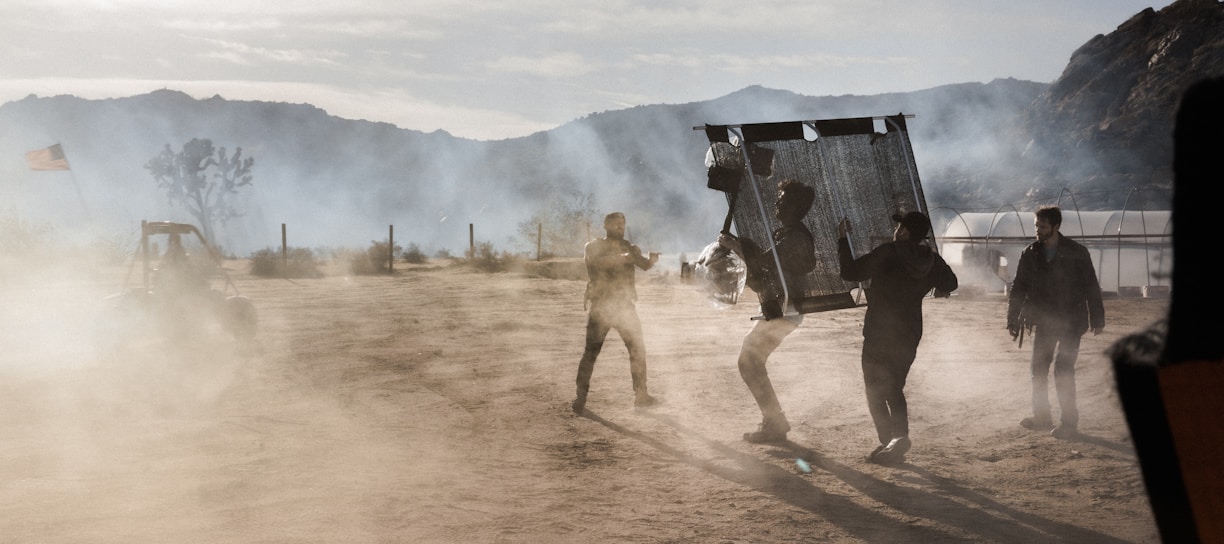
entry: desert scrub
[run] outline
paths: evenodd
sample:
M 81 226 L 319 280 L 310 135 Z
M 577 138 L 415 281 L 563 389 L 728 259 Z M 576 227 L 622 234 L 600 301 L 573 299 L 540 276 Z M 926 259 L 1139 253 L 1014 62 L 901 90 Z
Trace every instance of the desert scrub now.
M 318 278 L 324 276 L 318 267 L 318 262 L 312 250 L 305 248 L 287 248 L 283 259 L 281 253 L 268 247 L 251 254 L 251 273 L 258 277 L 311 278 Z
M 504 251 L 498 252 L 490 242 L 482 242 L 472 249 L 468 249 L 464 263 L 484 272 L 500 272 L 509 270 L 521 260 L 520 256 Z

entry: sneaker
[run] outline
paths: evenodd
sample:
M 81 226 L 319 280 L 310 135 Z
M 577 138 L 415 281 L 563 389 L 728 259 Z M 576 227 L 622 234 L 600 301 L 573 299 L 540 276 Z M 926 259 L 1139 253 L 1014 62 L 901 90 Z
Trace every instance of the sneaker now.
M 1073 438 L 1078 435 L 1077 427 L 1073 425 L 1061 424 L 1051 431 L 1051 436 L 1061 439 L 1068 439 Z
M 587 395 L 583 394 L 578 396 L 572 403 L 571 407 L 574 413 L 581 415 L 584 411 L 586 400 L 586 396 Z
M 1049 431 L 1055 427 L 1049 417 L 1026 417 L 1019 423 L 1023 428 L 1035 431 Z
M 904 462 L 905 455 L 909 450 L 912 444 L 911 440 L 907 437 L 898 437 L 891 440 L 884 448 L 874 455 L 873 462 L 883 465 L 894 465 Z
M 634 404 L 635 408 L 644 408 L 656 406 L 659 402 L 657 398 L 647 393 L 638 393 L 635 398 Z

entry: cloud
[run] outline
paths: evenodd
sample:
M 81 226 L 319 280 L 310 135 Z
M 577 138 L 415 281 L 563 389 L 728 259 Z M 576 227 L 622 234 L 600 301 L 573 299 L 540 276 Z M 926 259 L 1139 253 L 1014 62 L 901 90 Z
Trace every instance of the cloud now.
M 282 21 L 276 18 L 263 17 L 254 19 L 244 17 L 232 19 L 211 19 L 183 18 L 164 20 L 161 24 L 170 29 L 193 33 L 204 33 L 208 34 L 279 30 L 285 26 Z
M 560 79 L 590 73 L 596 69 L 593 62 L 576 53 L 560 52 L 535 57 L 525 56 L 505 56 L 486 63 L 486 67 L 494 71 Z
M 734 54 L 711 54 L 694 51 L 680 53 L 657 53 L 633 55 L 627 63 L 620 66 L 625 69 L 632 69 L 636 66 L 671 67 L 680 67 L 690 69 L 706 69 L 723 71 L 746 76 L 762 70 L 813 70 L 865 65 L 880 67 L 893 66 L 904 66 L 913 62 L 913 59 L 899 56 L 889 57 L 845 56 L 818 53 L 806 54 L 760 55 Z
M 244 65 L 253 65 L 261 62 L 269 62 L 302 65 L 335 65 L 347 55 L 337 51 L 290 49 L 276 49 L 251 46 L 243 43 L 210 39 L 204 41 L 212 45 L 217 49 L 198 55 L 202 58 L 218 59 Z

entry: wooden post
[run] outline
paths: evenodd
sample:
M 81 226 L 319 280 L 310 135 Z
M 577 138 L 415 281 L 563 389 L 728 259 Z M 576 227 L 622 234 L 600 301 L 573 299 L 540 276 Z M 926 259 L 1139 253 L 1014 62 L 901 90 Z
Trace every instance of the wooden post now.
M 150 285 L 150 273 L 148 239 L 148 233 L 147 220 L 141 220 L 141 247 L 140 247 L 142 263 L 142 286 L 147 290 Z
M 281 226 L 282 248 L 282 274 L 283 278 L 288 278 L 287 251 L 287 237 L 286 224 L 282 222 Z
M 537 242 L 537 261 L 541 260 L 542 233 L 542 222 L 538 223 Z
M 389 242 L 388 246 L 389 258 L 389 262 L 388 266 L 389 274 L 393 274 L 394 264 L 395 259 L 394 252 L 394 226 L 389 224 Z
M 469 254 L 470 258 L 475 258 L 474 229 L 474 224 L 469 223 Z

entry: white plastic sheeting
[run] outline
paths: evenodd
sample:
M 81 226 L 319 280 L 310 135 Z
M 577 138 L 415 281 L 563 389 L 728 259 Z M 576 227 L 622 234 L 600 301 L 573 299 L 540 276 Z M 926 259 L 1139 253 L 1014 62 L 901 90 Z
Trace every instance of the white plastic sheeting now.
M 1167 294 L 1172 264 L 1172 227 L 1170 211 L 1117 210 L 1111 211 L 1077 211 L 1064 208 L 1060 233 L 1086 246 L 1090 253 L 1103 291 L 1127 296 L 1162 296 Z M 1034 213 L 1007 209 L 992 213 L 961 213 L 946 209 L 935 209 L 931 213 L 935 233 L 942 254 L 957 273 L 962 285 L 976 285 L 988 292 L 1004 291 L 1014 277 L 1014 266 L 1024 248 L 1035 241 Z

